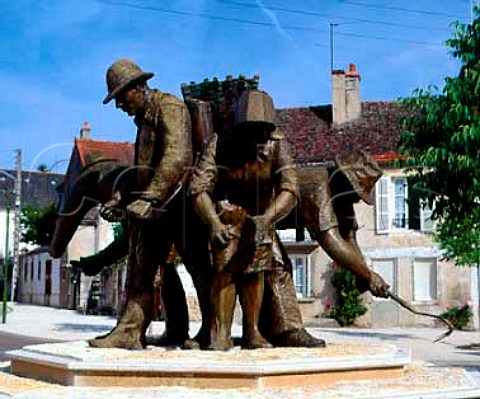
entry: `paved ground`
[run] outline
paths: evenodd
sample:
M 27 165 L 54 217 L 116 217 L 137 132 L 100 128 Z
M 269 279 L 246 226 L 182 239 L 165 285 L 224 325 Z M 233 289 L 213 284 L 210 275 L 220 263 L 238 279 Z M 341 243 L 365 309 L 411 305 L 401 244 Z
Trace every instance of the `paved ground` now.
M 37 344 L 46 343 L 57 342 L 56 340 L 52 340 L 45 338 L 38 338 L 25 336 L 16 334 L 6 333 L 0 332 L 0 362 L 6 361 L 8 359 L 4 352 L 9 350 L 22 348 L 27 345 L 33 345 Z
M 329 343 L 336 343 L 358 341 L 364 343 L 392 343 L 404 348 L 411 348 L 414 362 L 407 370 L 405 379 L 360 381 L 356 383 L 339 383 L 331 388 L 319 390 L 303 386 L 293 390 L 273 389 L 248 391 L 244 389 L 214 390 L 198 390 L 179 387 L 129 388 L 112 388 L 58 387 L 33 380 L 19 378 L 8 373 L 9 362 L 0 363 L 0 399 L 73 399 L 86 398 L 105 399 L 113 397 L 129 399 L 138 398 L 199 398 L 233 399 L 258 398 L 288 398 L 293 397 L 305 399 L 356 397 L 355 398 L 427 399 L 480 398 L 480 332 L 455 332 L 441 343 L 431 342 L 445 330 L 429 328 L 400 328 L 382 329 L 332 328 L 330 323 L 320 323 L 323 327 L 318 327 L 319 321 L 308 323 L 308 330 L 317 336 L 325 339 Z M 74 311 L 11 303 L 6 324 L 0 324 L 0 351 L 40 341 L 72 341 L 85 340 L 109 331 L 116 323 L 116 318 L 104 316 L 88 316 Z M 149 332 L 153 334 L 163 333 L 164 322 L 154 322 Z M 198 330 L 199 323 L 191 323 L 191 336 Z M 442 383 L 452 387 L 438 396 Z M 460 366 L 470 370 L 467 378 L 463 368 L 445 368 L 445 366 Z M 233 330 L 234 335 L 240 335 L 240 326 L 236 325 Z M 432 387 L 438 390 L 432 396 L 427 391 Z M 407 390 L 413 390 L 414 394 L 409 394 Z M 425 363 L 433 366 L 424 368 Z
M 455 331 L 450 337 L 439 343 L 431 342 L 445 330 L 430 328 L 402 328 L 376 329 L 307 327 L 314 335 L 324 338 L 327 342 L 340 341 L 353 341 L 358 340 L 370 342 L 383 342 L 394 343 L 401 347 L 411 348 L 414 360 L 431 362 L 437 365 L 480 367 L 480 334 L 477 330 L 473 332 Z M 10 303 L 6 324 L 0 324 L 0 332 L 33 337 L 40 340 L 58 340 L 62 341 L 85 340 L 107 332 L 116 324 L 116 318 L 105 316 L 87 316 L 75 311 L 38 306 Z M 164 322 L 153 322 L 149 333 L 158 334 L 164 331 Z M 11 336 L 0 334 L 0 347 L 9 347 L 9 341 L 15 339 Z M 192 322 L 191 335 L 195 333 L 200 324 Z M 240 335 L 240 326 L 234 326 L 234 334 Z

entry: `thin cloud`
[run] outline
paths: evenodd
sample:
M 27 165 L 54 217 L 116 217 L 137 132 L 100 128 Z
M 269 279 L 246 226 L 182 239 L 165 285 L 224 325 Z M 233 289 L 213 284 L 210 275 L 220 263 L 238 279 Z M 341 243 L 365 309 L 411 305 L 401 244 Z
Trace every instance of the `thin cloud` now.
M 288 41 L 292 43 L 295 47 L 300 48 L 296 42 L 290 34 L 284 29 L 282 27 L 276 15 L 270 10 L 265 6 L 262 0 L 256 0 L 257 5 L 259 6 L 263 13 L 265 13 L 275 26 L 278 33 Z
M 290 34 L 282 27 L 275 13 L 266 7 L 262 0 L 256 0 L 256 4 L 259 6 L 262 11 L 271 21 L 274 24 L 277 31 L 286 41 L 290 42 L 306 61 L 311 63 L 314 62 L 310 55 L 306 53 Z

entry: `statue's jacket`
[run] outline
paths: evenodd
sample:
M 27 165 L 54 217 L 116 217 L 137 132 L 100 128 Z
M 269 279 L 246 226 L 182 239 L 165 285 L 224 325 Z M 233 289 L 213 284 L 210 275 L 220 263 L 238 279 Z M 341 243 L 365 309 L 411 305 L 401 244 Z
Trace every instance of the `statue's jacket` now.
M 254 240 L 255 231 L 247 216 L 253 216 L 262 215 L 281 190 L 291 191 L 298 198 L 298 184 L 293 161 L 288 152 L 286 141 L 283 138 L 279 140 L 270 140 L 266 143 L 257 147 L 257 153 L 250 159 L 246 159 L 246 155 L 233 137 L 234 133 L 213 136 L 192 178 L 189 190 L 189 195 L 194 196 L 204 192 L 208 193 L 216 205 L 221 219 L 224 224 L 232 226 L 235 236 L 230 242 L 228 247 L 222 250 L 217 250 L 212 246 L 213 256 L 216 270 L 221 270 L 228 266 L 234 273 L 239 271 L 250 272 L 256 272 L 271 269 L 271 257 L 277 253 L 280 261 L 281 256 L 278 244 L 278 238 L 272 228 L 270 245 L 260 246 L 255 247 Z
M 152 90 L 147 102 L 146 110 L 143 116 L 136 116 L 135 121 L 138 130 L 135 145 L 135 156 L 136 178 L 135 190 L 141 193 L 140 197 L 160 206 L 167 201 L 174 195 L 178 186 L 184 182 L 191 170 L 192 160 L 191 123 L 189 112 L 184 102 L 169 93 L 163 93 L 158 90 Z

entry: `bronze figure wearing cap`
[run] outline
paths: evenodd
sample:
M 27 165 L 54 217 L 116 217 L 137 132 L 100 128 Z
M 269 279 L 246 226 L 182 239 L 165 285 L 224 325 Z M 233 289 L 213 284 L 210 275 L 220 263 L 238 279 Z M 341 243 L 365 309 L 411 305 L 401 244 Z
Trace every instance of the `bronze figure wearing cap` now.
M 134 177 L 123 192 L 115 192 L 114 199 L 107 204 L 110 208 L 126 210 L 124 223 L 128 232 L 129 249 L 128 256 L 127 299 L 123 314 L 116 327 L 108 334 L 90 341 L 90 346 L 103 347 L 141 348 L 146 346 L 146 330 L 152 319 L 153 311 L 153 281 L 158 267 L 165 265 L 173 243 L 181 254 L 188 270 L 192 262 L 185 252 L 195 252 L 186 247 L 201 244 L 202 236 L 197 239 L 185 236 L 184 225 L 189 224 L 193 234 L 199 234 L 204 227 L 194 212 L 185 209 L 185 182 L 193 162 L 190 115 L 184 102 L 170 94 L 149 88 L 147 81 L 154 73 L 145 72 L 134 62 L 124 59 L 113 63 L 107 71 L 107 83 L 108 93 L 103 103 L 115 100 L 116 106 L 134 118 L 136 129 Z M 179 318 L 180 322 L 172 323 L 168 316 L 183 310 L 175 307 L 175 302 L 181 301 L 182 292 L 175 292 L 166 287 L 164 294 L 167 324 L 166 334 L 160 340 L 165 344 L 184 344 L 188 339 L 188 316 Z M 210 261 L 205 250 L 205 256 L 195 259 L 196 269 L 204 271 L 199 284 L 198 273 L 192 275 L 197 289 L 204 322 L 197 340 L 208 342 L 210 333 L 209 296 L 209 279 Z M 179 279 L 174 270 L 165 274 L 165 278 Z M 192 218 L 187 222 L 183 219 L 187 214 Z

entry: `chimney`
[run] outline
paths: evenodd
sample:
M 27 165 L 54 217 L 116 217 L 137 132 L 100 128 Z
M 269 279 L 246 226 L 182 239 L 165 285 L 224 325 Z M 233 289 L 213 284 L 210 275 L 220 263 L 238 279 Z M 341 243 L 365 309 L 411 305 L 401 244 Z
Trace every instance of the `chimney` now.
M 80 138 L 89 140 L 91 139 L 90 135 L 91 131 L 90 127 L 89 122 L 84 122 L 82 127 L 80 131 Z
M 337 70 L 332 72 L 332 84 L 333 98 L 332 102 L 333 120 L 334 123 L 339 124 L 359 118 L 361 114 L 360 87 L 360 81 L 361 77 L 354 64 L 350 64 L 349 69 L 346 73 L 342 70 Z
M 338 124 L 344 123 L 346 120 L 346 106 L 345 73 L 343 70 L 333 70 L 332 73 L 332 105 L 333 123 Z
M 349 64 L 349 71 L 345 75 L 346 102 L 347 116 L 347 121 L 353 120 L 359 118 L 361 115 L 360 87 L 360 75 L 356 68 L 355 64 Z

